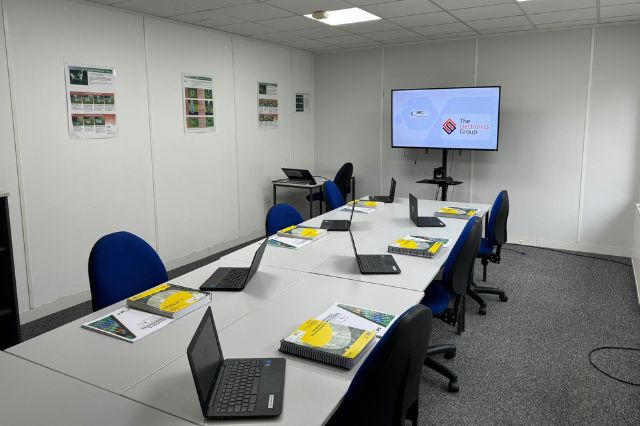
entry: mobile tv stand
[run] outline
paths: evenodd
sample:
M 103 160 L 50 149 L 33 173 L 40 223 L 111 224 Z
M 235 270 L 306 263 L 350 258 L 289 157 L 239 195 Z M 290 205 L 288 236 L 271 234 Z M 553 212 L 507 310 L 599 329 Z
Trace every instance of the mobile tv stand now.
M 421 183 L 438 185 L 441 189 L 441 201 L 447 201 L 447 197 L 448 187 L 462 184 L 462 181 L 456 181 L 451 177 L 446 175 L 447 171 L 448 153 L 448 149 L 442 149 L 442 166 L 435 168 L 433 173 L 434 175 L 433 179 L 424 179 L 416 182 Z

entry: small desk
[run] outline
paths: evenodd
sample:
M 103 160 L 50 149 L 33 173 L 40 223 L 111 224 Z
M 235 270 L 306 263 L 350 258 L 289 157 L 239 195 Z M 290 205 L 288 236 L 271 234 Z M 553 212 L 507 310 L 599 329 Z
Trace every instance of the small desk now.
M 273 191 L 273 205 L 277 205 L 277 187 L 281 187 L 301 189 L 309 189 L 309 218 L 313 218 L 313 193 L 323 191 L 324 182 L 329 179 L 321 177 L 315 177 L 316 185 L 309 184 L 295 183 L 291 182 L 287 179 L 272 181 Z M 355 200 L 355 176 L 351 176 L 351 190 L 352 200 Z M 322 206 L 321 211 L 322 213 Z
M 6 353 L 0 351 L 0 375 L 2 382 L 0 389 L 0 423 L 4 425 L 21 426 L 55 426 L 84 425 L 102 426 L 119 425 L 160 425 L 183 426 L 192 424 L 182 419 L 74 379 Z

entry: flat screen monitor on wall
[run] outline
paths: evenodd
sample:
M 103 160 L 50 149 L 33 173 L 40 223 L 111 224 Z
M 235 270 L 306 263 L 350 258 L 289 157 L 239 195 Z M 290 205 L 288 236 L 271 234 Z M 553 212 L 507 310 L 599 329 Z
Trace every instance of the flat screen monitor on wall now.
M 436 148 L 460 150 L 498 150 L 498 142 L 500 99 L 500 86 L 490 87 L 443 88 L 431 89 L 397 89 L 391 91 L 391 138 L 392 148 Z

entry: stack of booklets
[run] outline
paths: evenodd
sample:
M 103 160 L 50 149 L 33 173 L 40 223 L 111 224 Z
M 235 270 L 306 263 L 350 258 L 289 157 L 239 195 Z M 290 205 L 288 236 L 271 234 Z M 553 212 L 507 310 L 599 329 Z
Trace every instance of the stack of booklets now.
M 395 315 L 341 303 L 335 303 L 326 311 L 316 318 L 307 320 L 290 335 L 281 341 L 279 351 L 287 353 L 347 369 L 352 369 L 373 344 L 376 336 L 381 337 L 396 318 Z
M 310 240 L 315 240 L 322 237 L 326 236 L 329 232 L 325 229 L 308 227 L 294 225 L 283 229 L 277 232 L 278 236 L 289 238 L 296 238 Z
M 473 209 L 458 207 L 444 207 L 435 212 L 434 215 L 438 217 L 442 217 L 464 219 L 468 220 L 476 215 L 478 209 Z
M 126 300 L 127 305 L 103 317 L 84 323 L 82 327 L 130 342 L 134 342 L 167 325 L 177 319 L 211 302 L 212 294 L 168 283 L 164 283 L 131 297 Z
M 440 252 L 443 248 L 448 246 L 450 240 L 443 238 L 428 237 L 408 235 L 403 238 L 397 240 L 388 246 L 388 252 L 421 257 L 432 258 Z
M 338 210 L 351 212 L 354 202 L 355 206 L 354 211 L 364 213 L 371 213 L 375 211 L 382 203 L 374 201 L 362 200 L 357 199 L 357 200 L 349 202 Z
M 314 241 L 310 239 L 295 238 L 287 237 L 283 237 L 276 234 L 270 237 L 269 236 L 268 245 L 274 247 L 293 249 L 297 249 L 296 250 L 305 246 Z

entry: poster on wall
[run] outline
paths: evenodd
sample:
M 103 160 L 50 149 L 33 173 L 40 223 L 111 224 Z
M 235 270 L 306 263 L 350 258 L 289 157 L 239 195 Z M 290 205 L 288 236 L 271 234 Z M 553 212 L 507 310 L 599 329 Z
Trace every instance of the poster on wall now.
M 183 120 L 185 133 L 211 132 L 215 130 L 213 83 L 214 77 L 211 75 L 204 75 L 188 74 L 182 73 L 182 80 L 183 106 Z
M 262 82 L 258 82 L 258 125 L 259 129 L 277 129 L 279 116 L 278 112 L 279 108 L 278 101 L 278 83 Z
M 299 92 L 295 94 L 295 104 L 296 112 L 309 112 L 309 96 L 311 96 L 307 93 L 303 93 Z
M 116 72 L 114 68 L 82 66 L 65 64 L 65 74 L 69 133 L 71 138 L 85 139 L 96 138 L 112 138 L 118 136 L 118 127 L 116 107 Z

